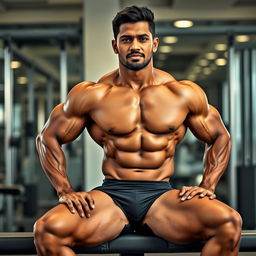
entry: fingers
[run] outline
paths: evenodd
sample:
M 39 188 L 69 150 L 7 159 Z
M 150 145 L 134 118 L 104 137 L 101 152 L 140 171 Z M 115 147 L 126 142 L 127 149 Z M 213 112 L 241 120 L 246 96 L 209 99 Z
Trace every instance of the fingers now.
M 90 209 L 87 202 L 86 201 L 83 196 L 79 195 L 76 196 L 78 197 L 74 199 L 74 203 L 75 201 L 76 208 L 78 212 L 81 217 L 85 217 L 85 216 L 89 218 L 90 216 Z
M 73 204 L 71 200 L 65 198 L 65 196 L 63 196 L 59 198 L 59 202 L 61 203 L 65 203 L 71 212 L 72 213 L 74 214 L 75 212 L 75 207 L 74 209 Z
M 191 187 L 190 189 L 186 191 L 186 192 L 183 196 L 181 200 L 184 201 L 184 200 L 193 198 L 195 195 L 199 193 L 199 191 L 198 187 Z
M 186 191 L 187 191 L 192 187 L 182 186 L 181 190 L 180 191 L 180 196 L 183 196 L 184 195 Z
M 213 193 L 209 198 L 212 200 L 216 198 L 216 194 Z
M 94 209 L 95 205 L 94 206 L 94 201 L 91 195 L 87 193 L 87 197 L 86 198 L 89 205 L 91 209 Z
M 206 190 L 202 192 L 199 196 L 202 198 L 206 196 L 207 196 L 211 199 L 215 199 L 216 198 L 216 194 L 214 192 L 207 190 L 203 189 Z
M 94 205 L 94 201 L 90 194 L 86 192 L 73 192 L 60 197 L 59 202 L 61 203 L 65 203 L 70 211 L 70 212 L 74 214 L 76 209 L 81 218 L 82 217 L 83 219 L 85 216 L 89 218 L 91 215 L 91 210 L 93 210 L 95 206 Z
M 181 201 L 189 200 L 193 198 L 194 196 L 199 195 L 200 198 L 202 198 L 206 196 L 210 198 L 208 199 L 215 199 L 216 197 L 216 195 L 211 191 L 201 187 L 196 186 L 192 186 L 188 187 L 187 186 L 183 186 L 180 191 L 179 195 L 181 196 Z

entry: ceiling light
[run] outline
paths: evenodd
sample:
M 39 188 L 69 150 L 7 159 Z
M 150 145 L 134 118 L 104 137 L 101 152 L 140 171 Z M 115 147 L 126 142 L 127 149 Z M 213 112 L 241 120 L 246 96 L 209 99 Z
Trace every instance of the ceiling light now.
M 227 62 L 225 58 L 219 58 L 215 60 L 216 65 L 221 66 L 225 66 Z
M 211 69 L 207 67 L 203 69 L 203 73 L 206 75 L 212 74 L 211 73 Z
M 227 49 L 227 45 L 225 44 L 217 44 L 213 47 L 217 50 L 220 51 L 225 51 Z
M 217 54 L 213 52 L 208 52 L 210 53 L 206 53 L 205 56 L 208 60 L 213 60 L 217 58 Z
M 163 42 L 168 44 L 172 44 L 177 42 L 178 40 L 178 38 L 174 36 L 167 36 L 163 38 Z
M 21 64 L 19 61 L 12 61 L 11 64 L 11 68 L 14 69 L 20 68 Z
M 207 66 L 209 63 L 209 61 L 205 59 L 202 59 L 198 62 L 200 66 Z
M 192 21 L 188 20 L 178 20 L 174 22 L 174 26 L 178 28 L 188 28 L 193 26 L 194 25 Z
M 237 35 L 235 38 L 236 41 L 239 42 L 246 42 L 250 40 L 250 37 L 247 35 Z
M 224 52 L 224 57 L 227 58 L 228 58 L 228 52 L 226 52 L 228 51 Z
M 17 79 L 17 83 L 20 84 L 27 84 L 28 80 L 28 78 L 26 77 L 18 77 Z
M 161 53 L 168 53 L 172 51 L 172 47 L 170 46 L 160 46 L 159 48 Z

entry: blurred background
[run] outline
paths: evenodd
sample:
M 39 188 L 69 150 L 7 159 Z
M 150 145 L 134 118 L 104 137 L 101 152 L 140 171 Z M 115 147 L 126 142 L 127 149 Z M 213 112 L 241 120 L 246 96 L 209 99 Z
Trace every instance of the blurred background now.
M 47 119 L 52 108 L 65 100 L 67 92 L 76 84 L 85 80 L 97 81 L 103 75 L 118 67 L 117 57 L 111 49 L 112 32 L 111 21 L 119 10 L 129 5 L 147 6 L 155 13 L 156 33 L 160 40 L 159 50 L 154 56 L 154 66 L 169 73 L 179 80 L 189 79 L 199 84 L 207 94 L 209 103 L 218 109 L 226 126 L 232 135 L 232 149 L 230 163 L 217 188 L 217 197 L 240 212 L 244 220 L 243 229 L 256 229 L 256 103 L 254 99 L 256 95 L 256 0 L 146 0 L 142 1 L 118 0 L 0 0 L 0 221 L 0 231 L 31 231 L 35 220 L 52 207 L 58 203 L 56 193 L 42 170 L 35 148 L 35 137 L 42 128 Z M 101 171 L 102 151 L 89 137 L 86 131 L 73 142 L 64 147 L 67 160 L 67 172 L 75 190 L 88 190 L 100 184 L 103 178 Z M 205 145 L 199 141 L 188 131 L 182 143 L 177 147 L 175 162 L 175 175 L 171 181 L 174 187 L 179 188 L 183 185 L 197 185 L 201 181 L 203 169 L 203 155 Z

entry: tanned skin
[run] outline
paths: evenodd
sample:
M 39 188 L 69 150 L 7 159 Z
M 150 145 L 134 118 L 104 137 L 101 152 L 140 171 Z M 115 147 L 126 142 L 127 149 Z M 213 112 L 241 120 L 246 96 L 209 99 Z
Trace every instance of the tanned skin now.
M 215 188 L 227 165 L 231 146 L 230 137 L 217 110 L 209 104 L 203 90 L 196 84 L 188 80 L 177 81 L 170 75 L 153 67 L 152 54 L 158 48 L 158 38 L 153 38 L 147 22 L 141 22 L 121 24 L 118 36 L 112 43 L 114 51 L 119 56 L 119 68 L 104 76 L 97 82 L 83 82 L 77 85 L 69 92 L 66 102 L 60 104 L 54 108 L 45 126 L 36 139 L 36 143 L 42 167 L 58 194 L 60 204 L 41 217 L 35 224 L 35 242 L 38 254 L 44 256 L 75 255 L 71 248 L 76 245 L 93 246 L 115 238 L 119 235 L 128 220 L 121 210 L 108 195 L 100 191 L 78 192 L 74 191 L 67 176 L 65 158 L 60 145 L 73 141 L 86 127 L 94 140 L 104 149 L 103 172 L 106 178 L 121 180 L 135 180 L 168 181 L 174 172 L 174 155 L 176 146 L 183 138 L 188 127 L 197 138 L 206 143 L 203 178 L 199 186 L 185 186 L 180 190 L 171 190 L 160 196 L 153 204 L 143 220 L 155 234 L 167 240 L 179 243 L 191 242 L 198 239 L 208 239 L 201 253 L 202 256 L 238 256 L 241 227 L 241 217 L 236 211 L 216 199 Z M 150 63 L 138 71 L 129 69 L 126 64 L 138 65 L 148 62 Z

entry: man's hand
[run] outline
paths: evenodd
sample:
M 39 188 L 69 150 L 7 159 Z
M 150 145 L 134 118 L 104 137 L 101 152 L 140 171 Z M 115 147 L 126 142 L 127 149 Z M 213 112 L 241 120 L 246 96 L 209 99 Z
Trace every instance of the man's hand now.
M 79 214 L 82 218 L 86 216 L 87 216 L 89 219 L 91 210 L 93 210 L 95 206 L 94 205 L 94 201 L 90 194 L 86 192 L 73 192 L 65 194 L 61 196 L 60 195 L 59 202 L 61 203 L 65 203 L 71 212 L 71 213 L 75 214 L 75 208 Z
M 204 188 L 196 186 L 183 186 L 181 189 L 179 194 L 181 198 L 181 201 L 189 200 L 190 199 L 197 195 L 199 195 L 200 198 L 207 196 L 211 199 L 215 199 L 216 198 L 216 194 L 213 192 Z

